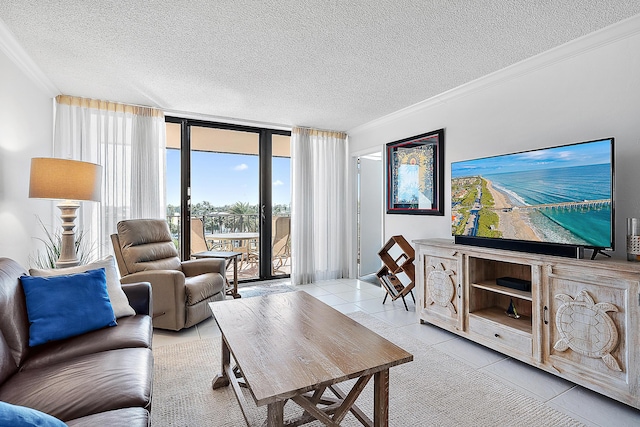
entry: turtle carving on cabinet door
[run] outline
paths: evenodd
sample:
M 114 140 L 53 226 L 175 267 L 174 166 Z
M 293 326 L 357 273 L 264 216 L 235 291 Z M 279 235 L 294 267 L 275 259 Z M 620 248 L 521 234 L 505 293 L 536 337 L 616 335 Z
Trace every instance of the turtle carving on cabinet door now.
M 429 271 L 426 282 L 426 287 L 428 295 L 426 301 L 426 305 L 434 304 L 448 309 L 454 317 L 457 313 L 456 309 L 452 302 L 452 300 L 455 294 L 455 284 L 452 277 L 456 273 L 449 269 L 445 269 L 441 263 L 436 263 L 435 267 L 430 261 L 430 265 L 427 267 Z
M 594 299 L 583 288 L 575 298 L 565 294 L 559 294 L 554 297 L 562 303 L 555 314 L 556 326 L 561 338 L 554 345 L 555 350 L 563 352 L 570 348 L 575 352 L 591 358 L 601 358 L 609 369 L 616 371 L 622 370 L 616 359 L 610 354 L 618 345 L 619 337 L 616 325 L 607 312 L 618 312 L 618 308 L 610 303 L 595 303 Z

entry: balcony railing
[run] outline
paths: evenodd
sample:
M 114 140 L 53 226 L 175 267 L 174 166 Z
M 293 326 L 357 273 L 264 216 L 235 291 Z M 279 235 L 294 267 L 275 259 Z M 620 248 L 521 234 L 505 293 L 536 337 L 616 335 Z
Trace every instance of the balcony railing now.
M 209 214 L 197 217 L 203 220 L 204 230 L 204 234 L 231 233 L 259 232 L 259 214 L 232 214 L 222 213 L 220 214 Z M 169 224 L 172 235 L 177 236 L 180 231 L 180 218 L 177 214 L 173 216 L 167 216 L 167 221 Z M 289 216 L 286 214 L 278 213 L 278 216 Z
M 198 216 L 203 222 L 205 236 L 216 234 L 239 233 L 257 233 L 259 230 L 259 214 L 223 214 L 209 214 L 202 216 Z M 239 265 L 239 274 L 241 279 L 251 278 L 257 276 L 257 263 L 250 260 L 249 256 L 251 255 L 253 260 L 257 260 L 259 256 L 259 250 L 256 238 L 248 243 L 246 258 L 244 255 Z M 279 253 L 275 254 L 272 260 L 274 274 L 289 274 L 291 265 L 289 255 L 289 251 L 280 248 Z M 174 239 L 174 243 L 179 247 L 180 223 L 180 215 L 167 216 L 167 221 Z M 207 244 L 211 250 L 222 250 L 226 251 L 232 249 L 221 246 L 216 246 L 216 242 L 209 240 Z M 287 214 L 277 213 L 277 216 L 290 216 Z
M 209 214 L 202 217 L 203 221 L 205 234 L 224 233 L 258 232 L 259 228 L 258 220 L 259 216 L 258 214 Z
M 231 214 L 223 213 L 221 214 L 209 214 L 197 217 L 203 220 L 204 230 L 204 234 L 229 233 L 254 232 L 258 232 L 259 228 L 258 218 L 258 214 Z M 167 221 L 169 224 L 172 235 L 177 236 L 180 231 L 180 217 L 177 215 L 173 216 L 167 216 Z

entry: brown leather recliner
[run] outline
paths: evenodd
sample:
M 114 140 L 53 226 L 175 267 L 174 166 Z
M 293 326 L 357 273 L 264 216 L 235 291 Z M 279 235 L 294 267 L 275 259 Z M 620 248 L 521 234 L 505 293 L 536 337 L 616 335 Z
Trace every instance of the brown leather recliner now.
M 224 300 L 225 291 L 224 285 L 225 261 L 217 259 L 202 259 L 181 261 L 172 239 L 168 225 L 164 220 L 149 219 L 121 220 L 117 225 L 117 234 L 111 235 L 116 259 L 121 275 L 121 283 L 147 282 L 151 283 L 153 294 L 153 327 L 177 331 L 194 325 L 210 317 L 211 313 L 208 302 Z

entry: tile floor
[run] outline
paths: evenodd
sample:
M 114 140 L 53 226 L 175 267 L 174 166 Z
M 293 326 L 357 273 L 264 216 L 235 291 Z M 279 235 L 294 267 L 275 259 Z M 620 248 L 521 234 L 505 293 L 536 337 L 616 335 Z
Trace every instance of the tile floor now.
M 640 426 L 640 411 L 564 380 L 431 325 L 418 323 L 416 316 L 415 307 L 410 297 L 407 302 L 410 311 L 406 311 L 401 300 L 388 301 L 383 306 L 384 290 L 367 282 L 354 279 L 340 279 L 299 286 L 300 289 L 305 291 L 344 313 L 348 313 L 360 310 L 388 323 L 403 329 L 407 333 L 422 341 L 503 382 L 519 389 L 535 398 L 589 426 L 608 427 Z M 154 347 L 219 336 L 219 331 L 214 320 L 210 319 L 191 328 L 178 332 L 155 330 L 154 335 Z

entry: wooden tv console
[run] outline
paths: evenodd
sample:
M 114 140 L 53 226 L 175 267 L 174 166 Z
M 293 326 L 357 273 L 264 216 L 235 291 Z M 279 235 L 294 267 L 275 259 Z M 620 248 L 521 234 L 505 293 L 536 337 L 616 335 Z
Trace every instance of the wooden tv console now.
M 428 322 L 524 362 L 634 407 L 640 409 L 640 264 L 621 260 L 582 260 L 455 244 L 447 239 L 413 240 L 416 247 L 416 263 L 417 313 L 421 323 Z M 496 279 L 503 277 L 522 279 L 531 282 L 531 292 L 496 285 Z M 519 318 L 510 317 L 506 313 L 512 301 Z

